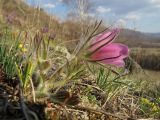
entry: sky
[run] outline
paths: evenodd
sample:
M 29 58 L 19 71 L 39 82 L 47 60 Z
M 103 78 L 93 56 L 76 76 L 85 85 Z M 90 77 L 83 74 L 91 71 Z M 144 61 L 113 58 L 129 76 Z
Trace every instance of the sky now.
M 90 11 L 86 14 L 94 18 L 98 18 L 103 20 L 104 24 L 107 24 L 114 23 L 122 27 L 126 27 L 127 28 L 137 30 L 143 32 L 156 33 L 160 33 L 160 0 L 90 0 L 92 6 Z M 68 14 L 71 10 L 70 6 L 68 6 L 63 2 L 66 0 L 25 0 L 29 5 L 34 6 L 39 6 L 49 13 L 55 15 L 62 20 L 62 21 L 66 19 Z

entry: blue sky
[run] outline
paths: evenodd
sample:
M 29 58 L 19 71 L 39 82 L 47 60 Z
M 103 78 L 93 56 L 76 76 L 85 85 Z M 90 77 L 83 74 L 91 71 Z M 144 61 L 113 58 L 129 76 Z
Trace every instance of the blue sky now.
M 135 29 L 139 31 L 146 32 L 150 32 L 154 33 L 156 32 L 160 32 L 160 0 L 89 0 L 92 4 L 93 5 L 91 10 L 87 14 L 93 17 L 93 18 L 97 18 L 102 19 L 105 24 L 108 24 L 112 22 L 116 22 L 117 26 L 118 25 L 132 29 Z M 64 5 L 65 0 L 25 0 L 29 5 L 36 6 L 40 5 L 39 6 L 49 13 L 55 15 L 61 19 L 62 21 L 66 19 L 68 14 L 71 9 L 70 7 L 65 4 Z

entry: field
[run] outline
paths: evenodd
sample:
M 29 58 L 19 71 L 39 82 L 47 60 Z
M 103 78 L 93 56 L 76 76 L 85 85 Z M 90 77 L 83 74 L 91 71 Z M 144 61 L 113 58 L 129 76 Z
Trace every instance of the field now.
M 145 79 L 152 82 L 159 82 L 160 78 L 160 62 L 159 64 L 160 58 L 160 48 L 140 48 L 136 47 L 138 48 L 133 48 L 129 49 L 131 50 L 130 56 L 131 54 L 131 56 L 140 66 L 143 72 L 140 73 L 141 78 L 142 77 L 144 76 L 144 80 Z M 137 73 L 136 74 L 137 76 Z
M 146 71 L 148 75 L 150 78 L 149 79 L 153 82 L 157 82 L 158 83 L 160 79 L 160 71 L 156 71 L 148 70 Z
M 145 38 L 141 43 L 142 47 L 137 47 L 139 41 L 132 46 L 133 41 L 129 39 L 127 35 L 124 34 L 118 38 L 115 38 L 121 33 L 119 28 L 109 29 L 103 25 L 102 21 L 90 21 L 87 19 L 77 20 L 77 16 L 73 19 L 68 19 L 61 23 L 54 15 L 52 17 L 40 8 L 34 8 L 19 0 L 1 0 L 0 3 L 0 120 L 125 120 L 160 119 L 160 53 L 159 42 L 150 45 L 148 40 L 148 38 L 144 44 Z M 136 39 L 136 35 L 134 31 L 134 39 Z M 133 31 L 126 30 L 132 34 Z

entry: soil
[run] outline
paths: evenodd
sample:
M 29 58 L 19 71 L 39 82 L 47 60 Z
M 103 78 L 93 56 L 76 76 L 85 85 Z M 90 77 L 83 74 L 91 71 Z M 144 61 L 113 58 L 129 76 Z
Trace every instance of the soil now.
M 8 78 L 1 69 L 0 71 L 0 120 L 25 120 L 25 118 L 21 103 L 20 98 L 20 94 L 19 80 L 15 78 Z M 25 102 L 26 108 L 29 109 L 29 112 L 36 114 L 39 120 L 43 120 L 47 119 L 45 117 L 44 110 L 46 106 L 46 104 L 45 103 L 41 103 L 35 102 L 37 103 L 31 102 Z

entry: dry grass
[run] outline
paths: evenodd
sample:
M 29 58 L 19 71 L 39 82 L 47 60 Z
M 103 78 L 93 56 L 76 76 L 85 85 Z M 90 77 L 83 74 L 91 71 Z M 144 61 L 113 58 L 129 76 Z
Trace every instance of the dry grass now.
M 160 69 L 160 62 L 159 64 L 160 58 L 160 48 L 132 48 L 131 51 L 131 57 L 139 64 L 140 64 L 141 67 L 145 69 L 151 70 L 155 70 L 159 71 Z

